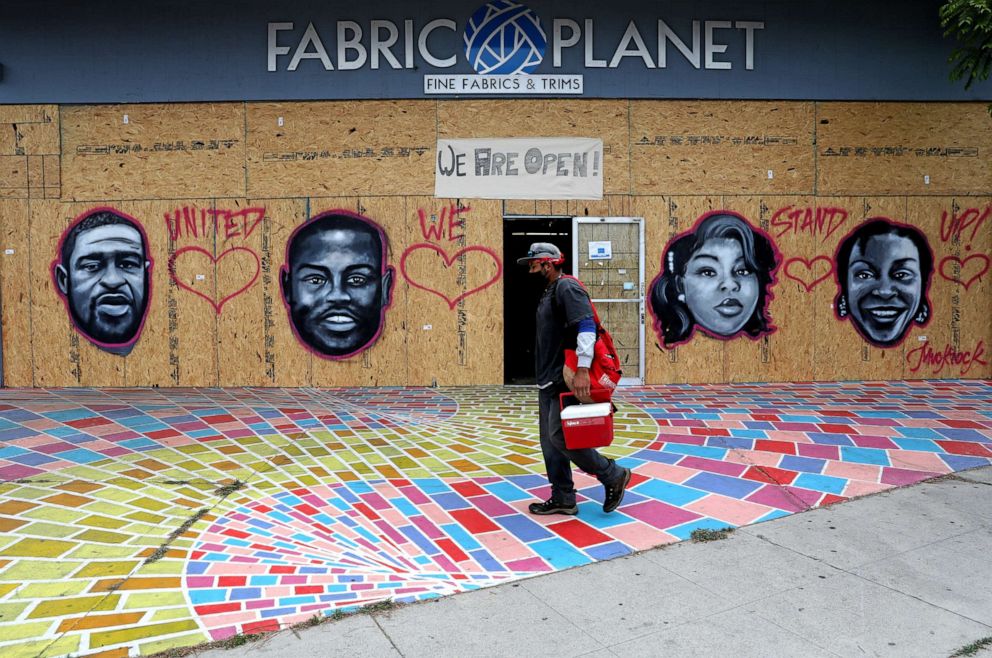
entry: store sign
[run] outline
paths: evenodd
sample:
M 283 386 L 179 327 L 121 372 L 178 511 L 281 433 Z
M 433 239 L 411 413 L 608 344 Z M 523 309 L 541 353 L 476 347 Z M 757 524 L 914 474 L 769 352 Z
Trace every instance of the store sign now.
M 435 178 L 435 196 L 439 198 L 539 199 L 603 199 L 603 140 L 588 138 L 508 138 L 504 139 L 438 139 Z
M 532 8 L 514 2 L 494 0 L 479 7 L 462 26 L 452 18 L 436 18 L 419 25 L 415 19 L 358 21 L 340 20 L 329 25 L 309 23 L 301 34 L 294 22 L 268 22 L 267 70 L 294 72 L 307 60 L 315 60 L 326 71 L 377 70 L 381 68 L 442 70 L 457 66 L 462 56 L 476 73 L 472 75 L 447 75 L 430 72 L 424 76 L 424 94 L 536 94 L 557 95 L 583 94 L 584 75 L 563 63 L 569 53 L 582 51 L 582 69 L 615 69 L 629 59 L 647 69 L 665 69 L 673 58 L 683 58 L 693 69 L 754 70 L 755 34 L 766 26 L 763 21 L 693 19 L 674 26 L 660 18 L 653 21 L 629 20 L 622 36 L 598 34 L 595 20 L 560 17 L 542 20 Z M 462 51 L 437 46 L 437 33 L 449 32 L 461 37 Z M 570 74 L 538 74 L 538 68 L 549 69 L 548 53 L 552 70 L 571 68 Z M 731 35 L 745 46 L 728 51 Z

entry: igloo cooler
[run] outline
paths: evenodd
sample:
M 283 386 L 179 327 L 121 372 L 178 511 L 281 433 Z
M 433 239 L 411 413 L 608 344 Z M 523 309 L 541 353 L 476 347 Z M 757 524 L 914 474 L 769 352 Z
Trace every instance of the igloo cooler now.
M 561 416 L 566 448 L 571 449 L 593 448 L 609 446 L 612 442 L 614 436 L 613 423 L 613 405 L 610 401 L 586 404 L 566 404 L 566 400 L 570 398 L 574 403 L 575 399 L 571 393 L 565 393 L 560 396 Z

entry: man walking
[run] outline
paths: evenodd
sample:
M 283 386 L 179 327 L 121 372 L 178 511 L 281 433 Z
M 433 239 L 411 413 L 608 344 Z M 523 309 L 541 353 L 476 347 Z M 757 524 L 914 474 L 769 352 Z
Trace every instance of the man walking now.
M 578 358 L 578 365 L 573 382 L 573 390 L 579 397 L 588 397 L 590 390 L 589 366 L 593 356 L 597 331 L 588 294 L 577 280 L 562 276 L 563 256 L 557 246 L 549 243 L 533 243 L 525 257 L 518 259 L 518 264 L 528 264 L 530 273 L 539 275 L 544 279 L 545 290 L 538 304 L 535 352 L 535 369 L 539 393 L 540 442 L 552 495 L 544 502 L 531 504 L 528 509 L 532 514 L 543 515 L 557 514 L 574 515 L 578 513 L 575 490 L 570 462 L 597 478 L 605 487 L 603 510 L 610 513 L 619 506 L 631 476 L 630 469 L 621 467 L 592 448 L 571 450 L 566 447 L 560 416 L 559 395 L 568 390 L 563 378 L 564 350 L 575 348 Z

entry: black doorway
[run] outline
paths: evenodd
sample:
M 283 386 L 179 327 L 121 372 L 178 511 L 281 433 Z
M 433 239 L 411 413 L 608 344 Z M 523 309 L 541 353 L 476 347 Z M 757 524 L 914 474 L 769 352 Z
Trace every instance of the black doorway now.
M 550 242 L 559 247 L 565 257 L 565 271 L 570 273 L 572 265 L 572 222 L 570 217 L 557 218 L 505 218 L 503 226 L 504 265 L 504 384 L 534 384 L 534 345 L 536 325 L 536 307 L 544 288 L 538 275 L 529 275 L 527 266 L 517 264 L 517 259 L 525 256 L 531 243 L 538 242 Z

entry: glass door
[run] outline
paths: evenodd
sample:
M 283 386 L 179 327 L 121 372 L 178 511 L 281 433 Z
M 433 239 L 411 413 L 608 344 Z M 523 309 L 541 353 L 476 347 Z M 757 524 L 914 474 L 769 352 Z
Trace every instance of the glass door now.
M 573 221 L 572 242 L 572 273 L 584 283 L 597 310 L 601 321 L 613 337 L 624 374 L 620 385 L 639 385 L 643 383 L 644 343 L 644 241 L 643 220 L 639 218 L 613 217 L 574 217 Z

